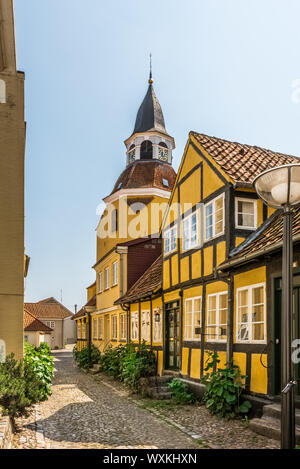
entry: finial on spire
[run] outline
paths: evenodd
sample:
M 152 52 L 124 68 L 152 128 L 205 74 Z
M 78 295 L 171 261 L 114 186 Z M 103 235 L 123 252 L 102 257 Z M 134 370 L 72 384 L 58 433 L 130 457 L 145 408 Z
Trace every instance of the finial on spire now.
M 153 83 L 152 74 L 152 55 L 150 52 L 150 71 L 149 80 L 149 84 L 152 84 Z

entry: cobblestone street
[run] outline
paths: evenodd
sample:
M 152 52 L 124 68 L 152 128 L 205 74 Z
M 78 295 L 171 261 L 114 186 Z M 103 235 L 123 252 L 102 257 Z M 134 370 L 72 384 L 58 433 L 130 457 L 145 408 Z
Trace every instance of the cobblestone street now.
M 197 442 L 177 429 L 166 423 L 128 399 L 128 393 L 121 389 L 115 389 L 107 383 L 96 381 L 94 377 L 79 370 L 73 364 L 72 352 L 66 351 L 54 351 L 56 373 L 50 399 L 36 406 L 29 418 L 17 420 L 18 433 L 14 437 L 14 448 L 38 448 L 58 449 L 93 448 L 101 449 L 110 448 L 199 448 Z

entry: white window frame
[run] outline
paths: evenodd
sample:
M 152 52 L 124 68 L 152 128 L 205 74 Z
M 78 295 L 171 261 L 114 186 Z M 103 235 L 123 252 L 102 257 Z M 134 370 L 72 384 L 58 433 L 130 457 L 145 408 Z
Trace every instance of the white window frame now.
M 167 255 L 172 252 L 174 252 L 177 248 L 177 226 L 173 226 L 172 228 L 167 229 L 164 233 L 164 254 Z M 174 240 L 175 238 L 175 246 L 172 247 L 172 240 Z M 168 243 L 166 243 L 166 240 L 168 240 Z M 168 246 L 168 249 L 165 248 Z M 175 236 L 174 234 L 175 232 Z
M 209 241 L 213 239 L 223 235 L 225 231 L 225 195 L 223 192 L 222 194 L 204 205 L 204 217 L 203 215 L 204 221 L 204 237 L 205 241 Z M 216 225 L 215 218 L 216 212 L 215 208 L 216 202 L 217 201 L 222 198 L 223 202 L 223 229 L 221 233 L 215 234 L 215 223 Z M 213 219 L 212 223 L 213 233 L 211 237 L 207 238 L 206 233 L 206 210 L 209 205 L 213 205 L 212 215 L 212 219 Z
M 102 272 L 99 272 L 98 276 L 99 286 L 99 293 L 102 293 L 103 289 L 103 277 Z
M 148 310 L 144 310 L 141 314 L 141 341 L 149 342 L 150 341 L 151 325 L 150 321 L 151 321 L 150 315 L 150 311 Z M 143 324 L 144 320 L 146 322 L 145 326 L 143 329 Z
M 79 321 L 77 324 L 77 339 L 81 339 L 81 325 Z
M 110 337 L 114 340 L 117 340 L 118 338 L 118 316 L 116 315 L 112 315 L 112 333 L 112 337 Z
M 81 338 L 85 340 L 86 338 L 86 323 L 82 323 L 81 332 Z
M 202 328 L 202 296 L 198 296 L 196 297 L 186 298 L 185 301 L 185 313 L 184 318 L 185 316 L 184 327 L 184 341 L 189 342 L 193 342 L 198 341 L 198 343 L 201 339 L 201 333 L 199 338 L 195 337 L 194 338 L 195 332 L 195 326 L 194 322 L 195 322 L 194 316 L 195 318 L 195 313 L 194 304 L 196 300 L 200 300 L 200 323 L 198 327 Z M 192 301 L 192 313 L 188 313 L 188 314 L 192 314 L 192 322 L 191 324 L 187 324 L 187 309 L 186 305 L 188 301 Z M 187 338 L 187 326 L 192 326 L 192 338 Z
M 259 283 L 257 284 L 250 285 L 238 288 L 236 292 L 236 343 L 241 343 L 266 344 L 266 283 Z M 264 326 L 264 340 L 252 340 L 252 324 L 261 323 L 263 321 L 256 321 L 252 322 L 252 313 L 253 313 L 252 309 L 253 305 L 252 298 L 252 290 L 259 287 L 263 287 L 263 296 L 264 300 L 263 304 L 264 308 L 264 318 L 263 322 Z M 248 330 L 249 338 L 245 340 L 239 339 L 239 296 L 239 292 L 244 290 L 248 290 L 248 323 L 241 323 L 250 326 Z M 251 321 L 249 321 L 249 316 L 250 314 Z
M 126 340 L 127 338 L 127 325 L 126 321 L 127 317 L 126 313 L 120 315 L 120 339 L 122 340 Z
M 152 317 L 153 325 L 153 343 L 157 344 L 158 343 L 162 343 L 162 313 L 159 307 L 153 310 L 153 319 Z M 158 314 L 160 315 L 160 321 L 158 322 L 155 321 L 155 315 Z M 158 323 L 159 325 L 159 337 L 156 337 L 156 331 L 158 328 Z
M 98 320 L 98 340 L 103 340 L 103 317 L 99 317 Z
M 221 291 L 223 292 L 219 292 L 207 295 L 206 326 L 206 338 L 209 334 L 208 319 L 208 312 L 210 311 L 209 306 L 209 298 L 215 296 L 216 298 L 216 324 L 210 324 L 213 326 L 218 330 L 218 336 L 212 339 L 207 338 L 207 342 L 215 342 L 226 343 L 227 339 L 228 330 L 228 326 L 226 322 L 225 326 L 226 324 L 226 339 L 220 339 L 219 337 L 220 323 L 220 296 L 225 295 L 227 295 L 227 323 L 228 321 L 228 291 Z M 224 326 L 223 323 L 222 326 Z
M 131 340 L 135 340 L 133 341 L 139 340 L 139 316 L 138 312 L 132 312 L 130 318 L 131 318 L 130 325 L 130 335 Z M 133 333 L 134 331 L 135 333 L 135 334 Z M 133 327 L 134 326 L 136 327 Z
M 113 264 L 113 286 L 116 286 L 118 283 L 118 261 L 115 261 Z
M 199 215 L 198 210 L 196 210 L 189 215 L 187 216 L 183 216 L 182 223 L 182 251 L 185 252 L 189 250 L 197 248 L 200 245 L 199 240 Z M 192 229 L 191 231 L 192 225 L 191 221 L 193 216 L 196 216 L 196 230 L 197 236 L 196 240 L 197 241 L 192 244 L 191 239 Z M 186 248 L 184 245 L 185 241 L 184 232 L 184 228 L 185 224 L 188 224 L 188 235 L 187 239 L 188 241 L 188 245 Z
M 109 270 L 110 270 L 108 266 L 106 269 L 105 267 L 105 290 L 108 290 L 110 287 Z
M 257 199 L 249 198 L 236 197 L 235 200 L 235 227 L 239 229 L 257 230 Z M 239 216 L 238 207 L 238 202 L 245 202 L 249 203 L 250 202 L 254 204 L 254 226 L 250 226 L 240 225 L 238 223 L 238 214 Z

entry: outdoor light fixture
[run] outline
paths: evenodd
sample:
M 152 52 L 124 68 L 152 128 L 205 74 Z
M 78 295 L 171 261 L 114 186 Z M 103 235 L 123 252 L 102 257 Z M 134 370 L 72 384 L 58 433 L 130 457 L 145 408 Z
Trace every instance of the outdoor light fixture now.
M 258 195 L 269 206 L 283 209 L 283 239 L 282 262 L 282 316 L 281 323 L 282 345 L 281 351 L 282 359 L 282 387 L 281 410 L 281 449 L 291 449 L 295 447 L 295 416 L 294 385 L 296 384 L 294 376 L 294 369 L 291 357 L 292 355 L 292 302 L 293 280 L 292 268 L 293 262 L 292 223 L 293 214 L 290 207 L 300 203 L 300 164 L 288 164 L 290 165 L 279 166 L 263 172 L 256 177 L 253 184 Z

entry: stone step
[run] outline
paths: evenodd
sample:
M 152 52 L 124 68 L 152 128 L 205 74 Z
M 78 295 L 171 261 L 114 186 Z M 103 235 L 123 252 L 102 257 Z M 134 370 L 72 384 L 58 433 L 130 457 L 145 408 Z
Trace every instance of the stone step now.
M 180 377 L 180 373 L 179 371 L 169 370 L 164 370 L 163 373 L 164 376 L 170 376 L 174 378 L 176 377 Z
M 264 417 L 260 418 L 255 418 L 249 421 L 249 428 L 253 431 L 261 435 L 277 440 L 281 440 L 281 431 L 280 420 L 270 417 L 267 418 Z M 296 426 L 296 442 L 300 444 L 300 427 Z
M 153 376 L 149 378 L 149 384 L 152 385 L 161 386 L 165 385 L 170 382 L 173 378 L 172 376 L 168 375 L 164 376 Z
M 149 387 L 148 392 L 149 397 L 154 398 L 152 399 L 163 400 L 170 399 L 171 397 L 171 393 L 166 391 L 163 391 L 161 392 L 154 388 L 150 388 Z
M 280 421 L 281 417 L 281 406 L 278 404 L 271 404 L 263 407 L 263 418 L 271 418 L 276 419 Z M 300 428 L 300 409 L 296 409 L 295 414 L 295 418 L 296 426 L 297 424 Z

